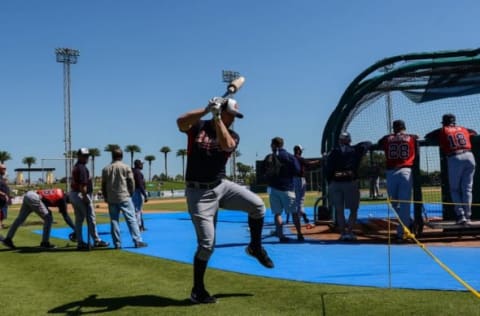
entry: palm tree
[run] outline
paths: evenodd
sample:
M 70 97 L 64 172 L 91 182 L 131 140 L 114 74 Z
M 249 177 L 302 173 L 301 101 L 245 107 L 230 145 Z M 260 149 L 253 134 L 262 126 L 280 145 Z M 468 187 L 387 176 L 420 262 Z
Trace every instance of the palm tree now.
M 89 148 L 90 156 L 91 156 L 92 170 L 92 176 L 93 182 L 95 185 L 95 158 L 100 156 L 101 154 L 100 149 L 98 148 Z
M 141 152 L 141 148 L 137 145 L 126 145 L 125 150 L 125 152 L 129 152 L 131 157 L 131 166 L 133 169 L 133 163 L 134 153 L 139 153 Z
M 11 154 L 6 151 L 0 151 L 0 163 L 3 164 L 6 162 L 4 161 L 10 160 L 12 159 Z
M 159 150 L 164 154 L 165 160 L 165 178 L 168 179 L 167 164 L 167 154 L 172 151 L 171 150 L 168 146 L 164 146 Z
M 153 161 L 157 158 L 153 155 L 148 155 L 143 158 L 148 162 L 149 166 L 149 181 L 151 181 L 151 165 L 152 161 Z
M 182 171 L 183 179 L 185 182 L 185 157 L 187 154 L 187 150 L 185 149 L 179 149 L 176 154 L 177 157 L 181 156 L 182 160 Z
M 116 149 L 120 149 L 121 147 L 117 144 L 109 144 L 105 146 L 104 151 L 109 152 L 111 152 Z
M 23 158 L 22 163 L 26 164 L 27 165 L 29 170 L 28 171 L 28 183 L 30 186 L 31 182 L 30 171 L 31 165 L 36 163 L 36 158 L 32 156 L 28 156 Z

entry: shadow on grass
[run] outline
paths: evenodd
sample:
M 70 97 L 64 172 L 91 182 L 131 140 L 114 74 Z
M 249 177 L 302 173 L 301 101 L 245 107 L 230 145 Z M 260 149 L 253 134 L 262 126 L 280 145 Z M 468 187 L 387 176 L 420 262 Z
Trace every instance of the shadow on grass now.
M 47 252 L 50 253 L 71 252 L 75 252 L 80 253 L 84 252 L 89 253 L 87 252 L 110 251 L 119 251 L 109 247 L 95 248 L 93 247 L 89 250 L 85 250 L 81 251 L 77 250 L 76 245 L 66 245 L 68 246 L 53 248 L 49 249 L 38 246 L 34 246 L 28 247 L 29 246 L 16 247 L 15 249 L 7 248 L 1 248 L 0 251 L 1 252 L 9 251 L 14 252 L 21 254 L 34 254 Z M 125 249 L 132 248 L 130 249 L 135 249 L 135 247 L 125 247 Z
M 149 307 L 187 306 L 196 305 L 188 299 L 179 300 L 170 298 L 153 295 L 144 295 L 120 297 L 102 298 L 98 298 L 96 293 L 82 300 L 69 303 L 56 307 L 48 311 L 49 314 L 80 315 L 105 313 L 108 312 L 116 311 L 128 306 Z M 232 293 L 230 294 L 219 294 L 214 296 L 218 298 L 238 296 L 252 296 L 252 294 Z M 81 309 L 87 309 L 84 311 Z

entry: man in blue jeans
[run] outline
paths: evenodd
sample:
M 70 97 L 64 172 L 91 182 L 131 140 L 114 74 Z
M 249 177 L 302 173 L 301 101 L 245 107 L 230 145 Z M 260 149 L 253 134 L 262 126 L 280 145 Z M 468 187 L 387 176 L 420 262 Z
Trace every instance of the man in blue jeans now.
M 123 156 L 123 151 L 119 148 L 112 150 L 112 163 L 106 166 L 102 171 L 102 192 L 105 200 L 108 204 L 109 213 L 111 221 L 111 233 L 115 249 L 122 249 L 121 242 L 119 220 L 120 213 L 123 213 L 128 228 L 136 248 L 146 247 L 147 243 L 143 242 L 135 214 L 135 212 L 131 197 L 134 191 L 134 179 L 132 170 L 129 166 L 122 162 Z
M 101 240 L 98 233 L 96 225 L 96 216 L 93 204 L 92 194 L 93 188 L 92 180 L 90 177 L 88 168 L 86 166 L 88 162 L 90 153 L 88 148 L 80 148 L 77 152 L 77 161 L 74 166 L 72 171 L 71 186 L 69 194 L 69 199 L 75 214 L 75 230 L 77 242 L 77 250 L 83 251 L 90 249 L 90 242 L 85 243 L 83 239 L 83 223 L 86 218 L 88 230 L 88 236 L 91 236 L 94 240 L 94 247 L 107 247 L 110 245 L 106 242 Z M 87 237 L 87 241 L 89 241 L 89 237 Z
M 148 201 L 148 197 L 145 188 L 145 183 L 144 176 L 142 172 L 143 166 L 143 162 L 137 158 L 134 162 L 134 167 L 132 170 L 134 178 L 135 189 L 132 197 L 132 201 L 134 205 L 136 217 L 140 230 L 141 231 L 147 230 L 145 228 L 143 217 L 143 204 Z

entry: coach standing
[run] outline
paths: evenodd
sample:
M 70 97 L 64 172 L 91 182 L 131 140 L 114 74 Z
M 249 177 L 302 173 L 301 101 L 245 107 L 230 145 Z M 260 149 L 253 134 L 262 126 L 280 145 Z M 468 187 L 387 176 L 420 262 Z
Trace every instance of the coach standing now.
M 246 248 L 246 253 L 258 259 L 262 265 L 273 269 L 273 263 L 262 246 L 261 237 L 265 212 L 264 202 L 256 194 L 241 186 L 225 179 L 225 167 L 229 157 L 237 148 L 239 141 L 239 135 L 230 128 L 236 117 L 240 118 L 244 117 L 238 110 L 238 104 L 232 99 L 212 98 L 206 107 L 190 111 L 177 118 L 177 124 L 180 131 L 186 133 L 188 137 L 187 153 L 186 194 L 188 209 L 197 235 L 197 249 L 195 253 L 193 265 L 193 286 L 190 298 L 193 303 L 216 303 L 216 298 L 208 293 L 204 284 L 204 277 L 208 262 L 214 250 L 216 234 L 215 230 L 218 208 L 222 208 L 234 210 L 242 210 L 248 212 L 248 223 L 250 231 L 250 243 Z M 208 113 L 212 113 L 212 120 L 200 119 Z
M 88 230 L 87 234 L 93 237 L 94 241 L 94 247 L 108 247 L 108 243 L 101 240 L 98 234 L 96 224 L 96 216 L 92 200 L 93 185 L 86 165 L 89 159 L 90 151 L 86 148 L 80 148 L 77 152 L 77 161 L 72 170 L 71 189 L 69 194 L 69 198 L 74 210 L 75 218 L 75 230 L 77 241 L 77 250 L 90 250 L 90 244 L 83 241 L 83 222 L 86 218 Z
M 460 126 L 456 126 L 456 119 L 455 115 L 449 113 L 442 116 L 442 128 L 432 131 L 425 136 L 425 140 L 433 140 L 438 141 L 442 153 L 447 157 L 448 177 L 452 202 L 456 204 L 454 209 L 457 217 L 457 224 L 463 225 L 471 223 L 471 211 L 472 197 L 473 179 L 476 165 L 474 156 L 472 152 L 471 136 L 477 135 L 476 131 Z
M 358 176 L 358 169 L 362 158 L 372 145 L 370 141 L 361 142 L 353 146 L 351 144 L 351 135 L 347 132 L 342 132 L 339 137 L 338 143 L 327 156 L 326 173 L 327 180 L 329 184 L 328 189 L 328 196 L 331 204 L 335 209 L 337 225 L 341 235 L 340 241 L 349 241 L 356 240 L 356 236 L 353 232 L 353 227 L 356 221 L 360 200 L 360 196 Z M 347 223 L 345 223 L 345 207 L 350 210 L 349 218 Z
M 148 245 L 142 239 L 136 218 L 135 211 L 131 197 L 134 191 L 134 179 L 131 167 L 122 162 L 123 156 L 123 152 L 119 147 L 111 151 L 113 161 L 102 170 L 102 192 L 104 196 L 104 200 L 108 203 L 108 207 L 111 224 L 111 233 L 115 249 L 122 249 L 121 242 L 119 220 L 120 213 L 122 212 L 136 248 L 146 247 Z

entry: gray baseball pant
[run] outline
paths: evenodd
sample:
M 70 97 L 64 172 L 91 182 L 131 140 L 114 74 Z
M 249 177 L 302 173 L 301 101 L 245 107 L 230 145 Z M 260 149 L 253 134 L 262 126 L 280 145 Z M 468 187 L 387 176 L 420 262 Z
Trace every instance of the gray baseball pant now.
M 197 246 L 196 257 L 201 260 L 208 261 L 214 250 L 215 244 L 215 229 L 218 209 L 221 208 L 232 210 L 239 210 L 247 212 L 249 217 L 256 219 L 264 218 L 265 212 L 265 207 L 261 198 L 246 188 L 228 180 L 223 179 L 219 185 L 212 189 L 208 189 L 186 188 L 186 195 L 189 212 L 196 232 L 197 242 Z
M 71 191 L 69 194 L 70 201 L 73 207 L 75 215 L 75 229 L 77 241 L 77 244 L 81 244 L 83 242 L 83 222 L 86 218 L 89 233 L 95 242 L 100 241 L 96 226 L 96 216 L 93 205 L 92 200 L 90 195 L 89 197 L 90 203 L 86 204 L 83 200 L 80 192 Z
M 7 234 L 7 238 L 12 239 L 16 232 L 18 228 L 26 219 L 33 211 L 35 213 L 44 220 L 42 239 L 42 242 L 48 242 L 50 237 L 50 233 L 53 220 L 51 213 L 49 212 L 47 208 L 41 200 L 40 196 L 33 192 L 29 191 L 24 196 L 22 205 L 19 212 L 18 216 L 12 224 Z
M 458 217 L 465 215 L 468 219 L 471 217 L 472 190 L 473 184 L 473 179 L 476 165 L 474 156 L 472 152 L 465 152 L 460 154 L 451 156 L 447 158 L 448 164 L 448 172 L 451 198 L 453 203 L 455 203 L 455 212 Z
M 387 170 L 386 175 L 388 197 L 392 200 L 391 204 L 397 213 L 400 219 L 406 227 L 410 227 L 412 220 L 410 214 L 412 190 L 412 172 L 411 168 L 402 168 L 398 169 Z M 403 228 L 401 224 L 397 228 L 397 236 L 402 239 L 403 236 Z

